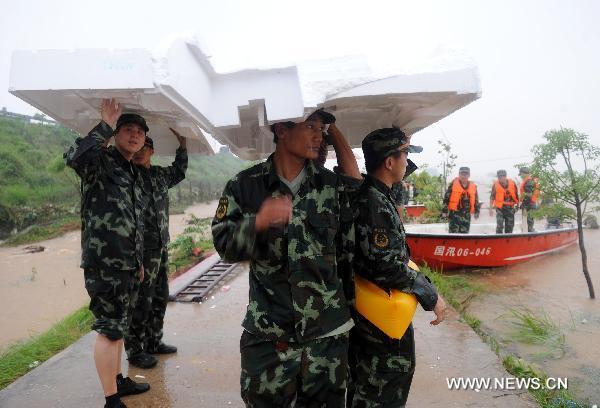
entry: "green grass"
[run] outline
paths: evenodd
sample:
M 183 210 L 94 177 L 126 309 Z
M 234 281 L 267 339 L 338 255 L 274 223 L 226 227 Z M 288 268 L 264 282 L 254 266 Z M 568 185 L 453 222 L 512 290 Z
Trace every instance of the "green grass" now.
M 52 222 L 46 225 L 36 225 L 23 232 L 10 237 L 2 243 L 2 246 L 17 246 L 41 241 L 57 237 L 62 235 L 69 231 L 76 230 L 81 227 L 81 222 L 79 216 L 69 216 Z
M 551 358 L 561 358 L 566 353 L 566 339 L 559 326 L 553 322 L 551 318 L 544 312 L 537 314 L 527 308 L 510 309 L 508 317 L 514 328 L 511 334 L 512 339 L 524 343 L 545 346 L 547 350 L 537 353 L 535 359 L 540 360 Z
M 577 402 L 572 394 L 567 389 L 553 390 L 542 387 L 539 389 L 529 388 L 529 392 L 541 407 L 546 408 L 579 408 L 584 406 Z M 509 373 L 519 378 L 536 378 L 540 379 L 541 385 L 545 384 L 545 380 L 547 379 L 547 375 L 539 371 L 534 367 L 523 360 L 513 355 L 508 355 L 503 358 L 503 365 Z
M 198 218 L 193 215 L 188 222 L 189 225 L 185 228 L 182 234 L 169 244 L 169 275 L 178 272 L 180 269 L 195 265 L 201 259 L 193 253 L 194 249 L 198 248 L 202 249 L 204 253 L 210 250 L 214 249 L 210 227 L 212 218 Z
M 64 349 L 76 341 L 89 331 L 94 318 L 86 307 L 83 307 L 59 322 L 46 332 L 29 340 L 12 345 L 0 355 L 0 389 L 4 388 L 18 378 Z
M 426 266 L 420 266 L 420 271 L 426 275 L 435 285 L 446 301 L 452 305 L 456 309 L 462 313 L 473 298 L 483 293 L 485 289 L 481 284 L 475 283 L 470 280 L 466 277 L 462 275 L 445 275 Z

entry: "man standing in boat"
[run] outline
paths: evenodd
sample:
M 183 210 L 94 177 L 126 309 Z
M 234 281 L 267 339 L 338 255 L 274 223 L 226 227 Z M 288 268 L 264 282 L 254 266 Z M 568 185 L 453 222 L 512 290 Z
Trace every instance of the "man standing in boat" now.
M 317 112 L 303 121 L 274 123 L 272 127 L 276 150 L 267 160 L 241 172 L 228 182 L 219 203 L 212 225 L 214 247 L 224 259 L 235 262 L 250 260 L 250 278 L 249 301 L 240 342 L 241 364 L 241 395 L 247 407 L 321 406 L 344 407 L 347 381 L 349 333 L 353 323 L 341 276 L 351 278 L 351 263 L 354 252 L 354 230 L 352 212 L 346 192 L 347 186 L 341 177 L 314 162 L 318 156 L 327 119 Z M 342 169 L 347 177 L 361 178 L 355 160 L 352 169 Z
M 530 212 L 531 211 L 536 209 L 539 195 L 539 186 L 537 178 L 533 178 L 528 167 L 522 167 L 519 171 L 519 175 L 522 179 L 519 190 L 521 195 L 521 209 L 527 213 L 527 224 L 528 232 L 535 232 L 534 225 L 534 219 Z
M 494 183 L 491 190 L 489 211 L 491 217 L 493 214 L 493 209 L 496 208 L 496 217 L 497 225 L 496 234 L 508 233 L 512 233 L 514 226 L 515 213 L 518 208 L 519 198 L 516 185 L 514 181 L 507 178 L 506 170 L 497 170 L 497 179 Z
M 446 192 L 443 201 L 442 218 L 448 217 L 449 221 L 449 233 L 469 233 L 472 213 L 477 220 L 479 218 L 480 206 L 478 198 L 477 187 L 473 182 L 469 181 L 470 173 L 469 167 L 460 167 L 459 172 L 459 176 L 453 180 Z
M 405 175 L 408 153 L 420 151 L 419 147 L 410 145 L 409 140 L 401 130 L 396 128 L 385 128 L 371 132 L 362 142 L 367 174 L 353 204 L 357 215 L 355 222 L 356 240 L 356 249 L 353 268 L 357 274 L 385 290 L 394 289 L 414 294 L 424 310 L 435 311 L 436 317 L 430 324 L 436 325 L 444 320 L 445 302 L 437 293 L 434 285 L 423 275 L 408 266 L 409 254 L 403 224 L 396 207 L 396 200 L 392 188 L 393 184 L 401 182 Z M 351 387 L 349 387 L 348 406 L 357 407 L 405 407 L 415 368 L 415 349 L 413 328 L 411 324 L 400 339 L 391 338 L 374 324 L 355 312 L 355 326 L 351 331 L 350 352 Z

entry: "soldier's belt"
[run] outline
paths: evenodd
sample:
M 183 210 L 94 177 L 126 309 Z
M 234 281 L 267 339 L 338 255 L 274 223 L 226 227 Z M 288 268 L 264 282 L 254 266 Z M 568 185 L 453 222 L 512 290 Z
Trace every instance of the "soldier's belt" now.
M 364 317 L 390 337 L 396 339 L 401 339 L 411 322 L 416 311 L 417 303 L 416 295 L 406 293 L 396 290 L 391 290 L 390 294 L 373 283 L 355 274 L 355 306 L 358 312 Z M 419 269 L 411 260 L 408 265 L 415 270 Z

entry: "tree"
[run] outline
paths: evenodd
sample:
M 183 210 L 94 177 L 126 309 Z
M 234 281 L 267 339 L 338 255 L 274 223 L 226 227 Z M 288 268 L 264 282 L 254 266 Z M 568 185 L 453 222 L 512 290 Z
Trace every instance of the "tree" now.
M 457 159 L 457 155 L 452 153 L 451 148 L 451 144 L 446 141 L 438 140 L 439 148 L 438 153 L 442 154 L 443 158 L 442 167 L 442 176 L 441 192 L 442 198 L 447 188 L 447 180 L 453 169 L 456 165 L 455 160 Z
M 442 198 L 440 195 L 440 190 L 441 182 L 439 178 L 428 173 L 426 169 L 427 165 L 421 166 L 421 171 L 412 174 L 406 179 L 412 183 L 413 183 L 414 187 L 419 192 L 417 200 L 425 205 L 426 211 L 423 216 L 428 222 L 438 222 L 440 217 L 442 206 Z
M 562 216 L 574 218 L 577 223 L 583 273 L 588 286 L 590 298 L 594 300 L 595 294 L 587 263 L 587 255 L 584 242 L 583 225 L 588 203 L 597 203 L 600 199 L 600 149 L 589 142 L 587 135 L 567 128 L 547 131 L 543 137 L 547 142 L 534 146 L 533 151 L 534 158 L 531 167 L 531 173 L 538 178 L 541 192 L 554 202 L 552 211 L 559 212 Z

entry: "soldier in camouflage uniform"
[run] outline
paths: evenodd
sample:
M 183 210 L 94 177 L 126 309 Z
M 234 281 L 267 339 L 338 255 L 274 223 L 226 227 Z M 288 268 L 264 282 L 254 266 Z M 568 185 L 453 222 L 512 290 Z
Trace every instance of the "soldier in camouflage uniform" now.
M 186 146 L 186 139 L 172 129 L 179 142 L 174 161 L 170 167 L 151 166 L 151 158 L 154 152 L 153 140 L 147 136 L 144 146 L 134 157 L 133 162 L 139 166 L 150 201 L 145 214 L 144 249 L 144 262 L 145 278 L 141 285 L 129 332 L 125 339 L 125 346 L 130 364 L 142 368 L 149 368 L 156 365 L 158 359 L 150 354 L 167 354 L 177 352 L 177 347 L 162 342 L 164 316 L 169 297 L 168 276 L 169 212 L 169 189 L 184 180 L 188 162 Z
M 474 214 L 475 219 L 478 219 L 480 211 L 480 204 L 478 199 L 477 188 L 473 182 L 469 181 L 470 171 L 469 167 L 461 167 L 459 170 L 459 177 L 455 178 L 446 191 L 443 201 L 442 218 L 448 217 L 449 221 L 449 233 L 468 233 L 470 229 L 471 214 Z
M 362 144 L 367 172 L 367 176 L 352 205 L 356 212 L 355 228 L 356 232 L 356 248 L 353 268 L 356 273 L 385 290 L 395 289 L 415 294 L 424 310 L 434 310 L 436 317 L 432 324 L 437 325 L 444 319 L 445 303 L 437 293 L 435 288 L 426 277 L 408 266 L 409 254 L 403 224 L 396 209 L 396 202 L 391 188 L 393 184 L 401 181 L 405 174 L 408 153 L 421 150 L 416 146 L 409 145 L 409 140 L 399 128 L 384 128 L 372 132 L 364 139 Z M 402 407 L 406 404 L 415 367 L 415 350 L 412 324 L 400 340 L 391 338 L 360 314 L 355 312 L 355 327 L 351 330 L 350 356 L 351 384 L 348 397 L 350 407 Z
M 121 353 L 131 314 L 131 307 L 136 297 L 140 279 L 143 280 L 143 215 L 148 201 L 138 169 L 131 162 L 133 155 L 143 146 L 145 134 L 149 129 L 141 116 L 133 114 L 122 114 L 119 104 L 113 100 L 102 100 L 102 121 L 85 137 L 78 137 L 64 155 L 67 165 L 73 168 L 81 179 L 82 201 L 81 209 L 82 225 L 82 259 L 81 266 L 84 270 L 85 285 L 91 300 L 89 307 L 96 319 L 92 327 L 98 333 L 94 351 L 94 358 L 106 399 L 106 407 L 126 407 L 121 401 L 120 396 L 145 392 L 150 388 L 147 383 L 136 383 L 128 377 L 121 376 Z M 114 135 L 116 146 L 106 148 L 102 145 Z
M 498 180 L 493 184 L 490 195 L 490 216 L 493 216 L 493 210 L 495 207 L 497 224 L 496 231 L 497 234 L 513 232 L 515 215 L 519 201 L 517 188 L 513 180 L 507 178 L 506 170 L 498 170 L 497 173 Z
M 241 396 L 248 407 L 322 406 L 343 407 L 345 403 L 349 330 L 353 324 L 343 287 L 343 279 L 350 280 L 354 238 L 352 214 L 346 192 L 346 185 L 339 176 L 314 162 L 318 157 L 324 125 L 320 115 L 313 114 L 301 123 L 287 122 L 274 124 L 271 128 L 275 136 L 276 150 L 267 160 L 240 173 L 228 182 L 221 197 L 212 226 L 214 244 L 221 257 L 232 262 L 250 260 L 250 282 L 249 303 L 243 325 L 244 330 L 240 341 L 241 363 Z
M 522 167 L 519 171 L 519 176 L 523 179 L 519 189 L 521 194 L 521 209 L 526 210 L 527 212 L 527 224 L 528 232 L 535 232 L 534 225 L 534 219 L 531 212 L 537 208 L 537 203 L 539 192 L 538 180 L 532 177 L 528 167 Z

